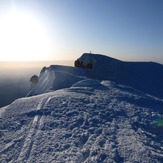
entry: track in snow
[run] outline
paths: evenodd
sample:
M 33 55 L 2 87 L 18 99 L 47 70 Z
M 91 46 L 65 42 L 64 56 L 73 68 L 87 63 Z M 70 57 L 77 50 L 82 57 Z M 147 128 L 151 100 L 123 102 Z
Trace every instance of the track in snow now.
M 32 149 L 33 141 L 33 137 L 36 135 L 37 131 L 38 127 L 39 129 L 40 123 L 41 115 L 35 115 L 31 124 L 30 129 L 25 139 L 20 153 L 17 160 L 19 162 L 26 162 L 28 159 L 30 155 L 30 153 Z M 44 108 L 49 101 L 50 101 L 51 97 L 47 98 L 42 98 L 40 102 L 38 103 L 36 111 L 37 111 Z

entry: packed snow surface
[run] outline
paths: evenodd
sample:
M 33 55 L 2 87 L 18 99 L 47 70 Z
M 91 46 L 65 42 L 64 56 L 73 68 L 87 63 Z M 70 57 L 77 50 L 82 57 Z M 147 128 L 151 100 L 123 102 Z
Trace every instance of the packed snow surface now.
M 118 85 L 109 81 L 104 81 L 100 82 L 96 80 L 83 80 L 73 85 L 72 87 L 32 97 L 19 99 L 5 108 L 1 108 L 0 113 L 0 162 L 60 162 L 71 162 L 78 163 L 83 162 L 87 163 L 102 162 L 106 163 L 113 162 L 163 162 L 163 127 L 158 120 L 161 120 L 163 115 L 163 100 L 150 96 L 126 86 Z
M 7 106 L 0 109 L 0 162 L 5 163 L 36 163 L 83 163 L 105 163 L 122 162 L 129 163 L 134 162 L 159 163 L 163 163 L 163 99 L 145 93 L 129 86 L 122 84 L 116 84 L 114 81 L 97 79 L 101 75 L 108 75 L 108 73 L 98 72 L 98 61 L 96 61 L 94 69 L 87 71 L 80 68 L 76 68 L 64 66 L 51 66 L 41 73 L 38 82 L 34 88 L 29 92 L 28 97 L 19 99 Z M 116 59 L 115 63 L 120 62 Z M 96 75 L 92 73 L 96 71 Z

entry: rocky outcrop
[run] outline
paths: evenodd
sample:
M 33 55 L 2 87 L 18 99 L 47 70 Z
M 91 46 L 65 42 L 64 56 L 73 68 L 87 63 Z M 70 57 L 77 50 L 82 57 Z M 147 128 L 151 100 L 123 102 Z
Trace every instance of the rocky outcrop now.
M 33 75 L 30 79 L 31 85 L 30 91 L 33 87 L 34 89 L 34 86 L 38 83 L 39 79 L 37 75 Z
M 83 54 L 80 58 L 75 61 L 74 66 L 76 67 L 80 67 L 88 70 L 92 70 L 96 62 L 96 60 L 90 55 L 85 55 Z

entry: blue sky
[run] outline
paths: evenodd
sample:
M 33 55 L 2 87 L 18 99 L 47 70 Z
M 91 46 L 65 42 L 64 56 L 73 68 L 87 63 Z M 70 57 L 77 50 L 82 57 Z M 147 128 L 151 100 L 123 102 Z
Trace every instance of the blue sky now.
M 98 53 L 103 54 L 123 60 L 134 61 L 154 61 L 163 63 L 163 1 L 161 0 L 27 0 L 19 1 L 21 0 L 12 0 L 8 1 L 0 1 L 0 5 L 1 15 L 13 9 L 13 7 L 24 12 L 31 15 L 40 22 L 40 26 L 43 23 L 46 39 L 42 38 L 49 45 L 43 50 L 44 52 L 40 58 L 39 55 L 39 51 L 35 50 L 38 53 L 34 59 L 35 60 L 70 60 L 78 58 L 82 53 L 92 51 L 92 53 Z M 37 48 L 44 46 L 38 44 Z M 23 51 L 21 51 L 22 55 Z

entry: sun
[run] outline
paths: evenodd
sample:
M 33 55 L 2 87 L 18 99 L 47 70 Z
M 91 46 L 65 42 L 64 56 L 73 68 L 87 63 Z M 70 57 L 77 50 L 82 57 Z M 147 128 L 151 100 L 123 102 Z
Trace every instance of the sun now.
M 46 31 L 43 24 L 40 23 L 39 19 L 38 19 L 32 15 L 26 13 L 22 11 L 14 10 L 4 15 L 0 16 L 0 60 L 9 61 L 26 61 L 39 60 L 43 60 L 48 52 L 49 48 L 49 39 L 47 36 Z

